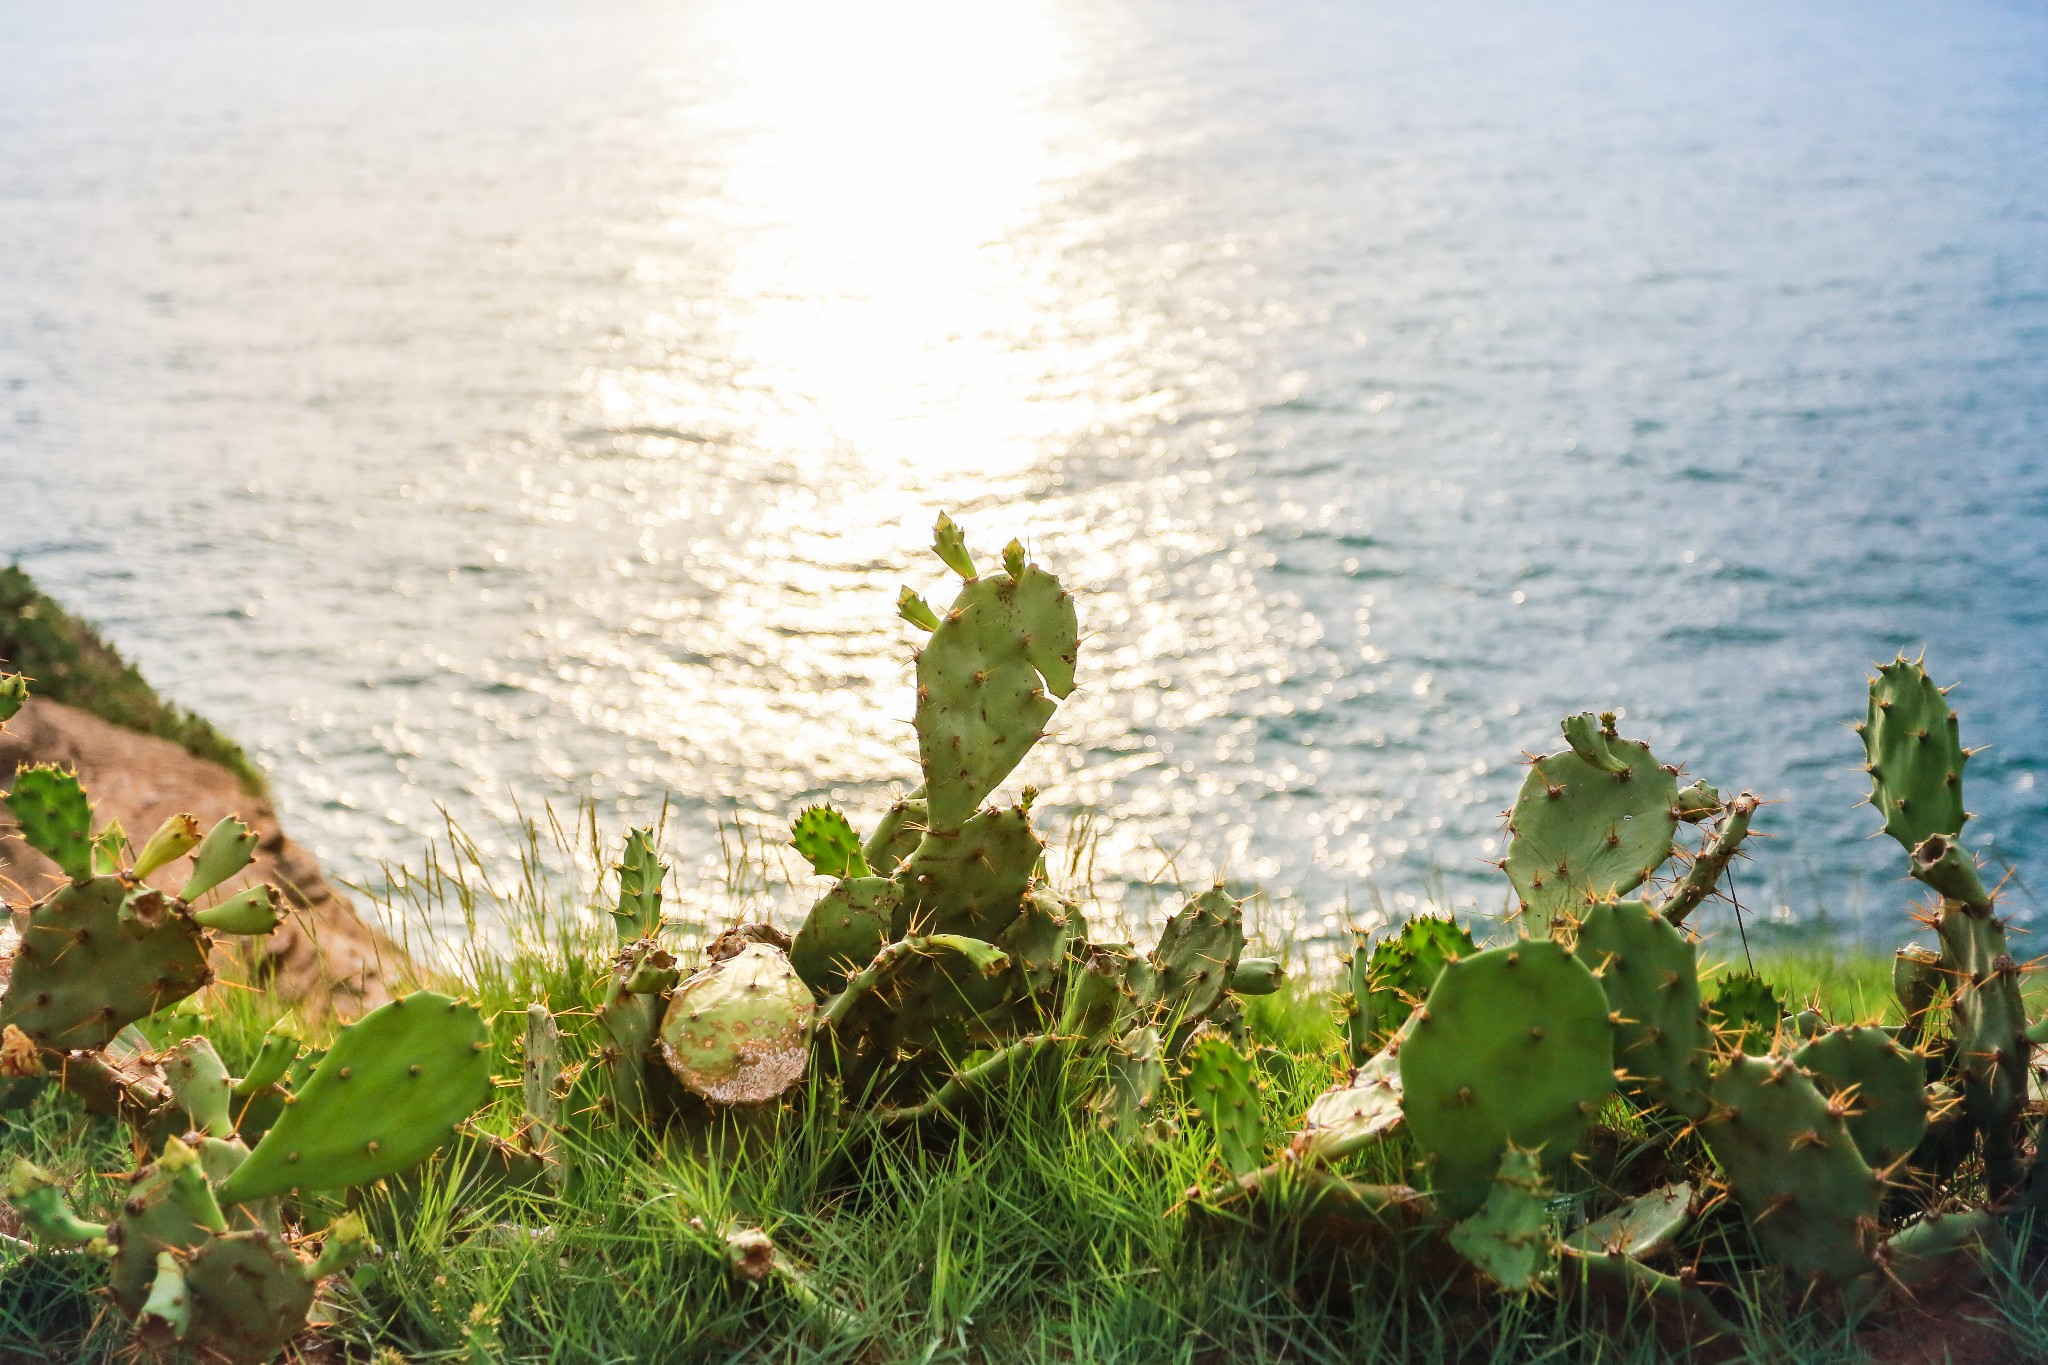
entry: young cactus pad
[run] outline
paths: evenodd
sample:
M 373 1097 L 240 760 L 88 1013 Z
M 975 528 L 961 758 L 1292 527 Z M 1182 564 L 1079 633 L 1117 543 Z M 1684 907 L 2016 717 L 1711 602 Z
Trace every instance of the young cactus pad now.
M 916 725 L 932 830 L 957 830 L 1040 738 L 1058 700 L 1072 693 L 1079 630 L 1072 598 L 1053 575 L 1026 563 L 1017 572 L 970 578 L 918 655 Z M 942 520 L 938 546 L 941 557 L 959 573 L 972 570 L 964 547 L 946 533 L 952 523 Z
M 1451 1245 L 1493 1284 L 1511 1293 L 1526 1293 L 1539 1287 L 1556 1264 L 1557 1248 L 1546 1204 L 1551 1191 L 1538 1153 L 1511 1145 L 1503 1152 L 1480 1211 L 1451 1226 L 1448 1236 Z
M 687 1088 L 707 1100 L 728 1105 L 761 1103 L 778 1097 L 802 1078 L 808 1061 L 810 1026 L 817 1004 L 782 952 L 758 942 L 687 979 L 672 995 L 660 1031 L 660 1049 L 670 1069 Z
M 835 877 L 865 877 L 869 870 L 860 842 L 844 814 L 831 806 L 815 806 L 803 810 L 792 823 L 792 845 L 818 874 Z
M 411 1167 L 447 1141 L 459 1123 L 487 1102 L 491 1083 L 488 1031 L 475 1006 L 424 990 L 389 1003 L 344 1029 L 269 1131 L 220 1188 L 222 1202 L 237 1203 L 273 1196 L 294 1188 L 316 1190 L 364 1184 Z
M 77 776 L 52 766 L 42 765 L 20 770 L 6 799 L 24 841 L 51 859 L 74 883 L 92 876 L 91 806 Z
M 1234 1176 L 1244 1176 L 1257 1169 L 1263 1162 L 1264 1135 L 1258 1087 L 1251 1061 L 1226 1038 L 1211 1034 L 1196 1041 L 1187 1052 L 1187 1070 L 1190 1104 L 1203 1115 L 1216 1137 L 1224 1163 Z
M 1825 1096 L 1840 1096 L 1850 1107 L 1846 1123 L 1866 1164 L 1879 1171 L 1914 1152 L 1929 1125 L 1925 1064 L 1921 1058 L 1900 1048 L 1883 1028 L 1872 1026 L 1832 1029 L 1795 1050 L 1792 1060 L 1812 1076 Z
M 1963 807 L 1962 776 L 1968 757 L 1959 738 L 1959 721 L 1942 692 L 1920 664 L 1901 657 L 1879 669 L 1870 686 L 1867 718 L 1859 730 L 1866 750 L 1866 769 L 1872 780 L 1871 802 L 1884 820 L 1886 829 L 1909 853 L 1931 836 L 1958 837 L 1968 816 Z
M 1408 1130 L 1435 1162 L 1435 1189 L 1446 1214 L 1460 1218 L 1484 1202 L 1506 1145 L 1539 1150 L 1548 1165 L 1565 1162 L 1592 1117 L 1613 1089 L 1613 1033 L 1606 996 L 1591 972 L 1560 943 L 1534 939 L 1491 949 L 1445 967 L 1398 1055 Z
M 1671 855 L 1679 818 L 1677 777 L 1657 763 L 1647 746 L 1604 729 L 1595 733 L 1601 742 L 1598 766 L 1572 748 L 1533 760 L 1509 818 L 1510 845 L 1504 866 L 1526 912 L 1531 934 L 1546 933 L 1559 916 L 1577 917 L 1598 900 L 1624 895 L 1643 884 Z

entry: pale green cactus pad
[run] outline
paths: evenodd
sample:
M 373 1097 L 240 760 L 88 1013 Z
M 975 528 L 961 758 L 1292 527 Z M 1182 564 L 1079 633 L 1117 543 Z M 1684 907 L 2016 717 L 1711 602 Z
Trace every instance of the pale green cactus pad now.
M 661 1026 L 660 1050 L 671 1071 L 688 1089 L 707 1100 L 722 1105 L 759 1104 L 778 1097 L 802 1080 L 808 1060 L 810 1026 L 817 1002 L 782 952 L 758 942 L 689 978 L 673 992 Z
M 1546 934 L 1558 919 L 1577 920 L 1593 903 L 1627 894 L 1640 886 L 1670 858 L 1680 816 L 1676 775 L 1658 764 L 1646 745 L 1601 731 L 1601 767 L 1570 749 L 1533 760 L 1509 818 L 1510 847 L 1503 866 L 1519 897 L 1532 934 Z

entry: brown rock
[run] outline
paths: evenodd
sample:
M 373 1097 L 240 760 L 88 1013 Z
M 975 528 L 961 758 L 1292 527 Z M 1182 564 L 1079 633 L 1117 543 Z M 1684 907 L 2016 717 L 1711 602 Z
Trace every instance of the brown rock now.
M 35 697 L 0 733 L 0 777 L 10 778 L 21 767 L 48 762 L 77 772 L 95 806 L 95 829 L 117 818 L 136 849 L 174 813 L 190 813 L 205 830 L 226 815 L 237 814 L 260 834 L 257 853 L 249 869 L 223 887 L 224 894 L 267 881 L 282 891 L 291 913 L 269 936 L 256 940 L 222 937 L 215 963 L 234 977 L 263 984 L 310 1016 L 330 1011 L 350 1019 L 391 999 L 392 983 L 406 967 L 403 954 L 387 937 L 360 920 L 351 902 L 327 881 L 312 854 L 283 835 L 269 800 L 246 794 L 233 774 L 169 741 L 122 729 L 74 707 Z M 0 893 L 14 901 L 39 899 L 61 876 L 55 864 L 21 841 L 5 805 L 0 804 Z M 163 891 L 176 892 L 189 868 L 182 858 L 149 879 Z

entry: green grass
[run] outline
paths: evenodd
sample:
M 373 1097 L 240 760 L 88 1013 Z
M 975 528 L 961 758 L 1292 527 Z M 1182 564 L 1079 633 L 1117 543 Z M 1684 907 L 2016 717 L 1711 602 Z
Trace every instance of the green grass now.
M 193 754 L 228 768 L 250 795 L 265 795 L 267 784 L 241 747 L 204 719 L 162 699 L 133 667 L 87 623 L 72 615 L 39 590 L 29 576 L 17 566 L 0 566 L 0 671 L 21 673 L 31 679 L 34 693 L 87 711 L 114 725 L 170 740 Z
M 868 1139 L 789 1113 L 773 1131 L 728 1128 L 659 1138 L 578 1116 L 567 1139 L 573 1176 L 565 1196 L 456 1197 L 458 1174 L 438 1164 L 398 1215 L 382 1204 L 384 1255 L 347 1299 L 329 1340 L 359 1360 L 431 1362 L 1040 1362 L 1459 1362 L 1866 1361 L 1870 1345 L 1929 1329 L 1906 1321 L 1852 1326 L 1798 1310 L 1796 1294 L 1764 1269 L 1742 1280 L 1744 1339 L 1695 1354 L 1660 1340 L 1650 1322 L 1569 1302 L 1466 1299 L 1402 1273 L 1347 1266 L 1286 1236 L 1188 1215 L 1186 1189 L 1218 1176 L 1211 1140 L 1195 1121 L 1155 1145 L 1124 1149 L 1081 1120 L 1057 1077 L 1039 1077 L 974 1122 Z M 414 923 L 412 943 L 434 984 L 459 983 L 493 1015 L 499 1075 L 516 1077 L 522 1009 L 540 997 L 562 1015 L 567 1057 L 584 1056 L 611 938 L 594 833 L 553 827 L 533 834 L 525 859 L 498 884 L 460 840 L 423 875 L 394 877 L 388 905 Z M 84 1295 L 86 1268 L 44 1259 L 0 1272 L 0 1360 L 114 1360 L 124 1339 L 118 1316 Z M 1338 1071 L 1340 1053 L 1331 1001 L 1317 985 L 1300 983 L 1249 1003 L 1275 1136 Z M 21 1154 L 82 1185 L 84 1205 L 105 1209 L 132 1157 L 122 1129 L 80 1117 L 63 1097 L 0 1119 L 0 1159 Z M 276 1006 L 258 993 L 221 986 L 151 1026 L 163 1040 L 204 1027 L 232 1066 L 249 1061 Z M 1767 964 L 1797 997 L 1814 990 L 1851 1016 L 1881 996 L 1886 963 L 1809 958 Z M 761 1226 L 801 1266 L 817 1302 L 735 1280 L 723 1257 L 722 1229 Z M 2048 1358 L 2048 1313 L 2017 1266 L 1975 1312 L 2004 1322 L 2015 1360 Z M 701 916 L 696 936 L 731 922 L 734 900 L 671 889 L 669 905 Z M 519 1121 L 518 1091 L 507 1086 L 480 1126 L 508 1134 Z M 429 908 L 470 930 L 430 934 L 419 916 Z M 316 1201 L 306 1211 L 314 1225 L 336 1208 Z

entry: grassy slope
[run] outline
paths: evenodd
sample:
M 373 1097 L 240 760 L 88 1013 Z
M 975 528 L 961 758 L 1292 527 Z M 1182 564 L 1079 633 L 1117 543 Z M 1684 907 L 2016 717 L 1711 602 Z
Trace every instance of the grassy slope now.
M 161 699 L 144 679 L 90 625 L 73 616 L 38 589 L 26 573 L 16 566 L 0 566 L 0 668 L 30 677 L 35 694 L 81 708 L 113 724 L 175 742 L 193 754 L 228 767 L 251 795 L 263 795 L 267 787 L 263 777 L 238 745 L 201 718 Z
M 655 1144 L 580 1118 L 569 1141 L 575 1177 L 564 1203 L 513 1197 L 463 1215 L 450 1212 L 439 1186 L 383 1240 L 389 1253 L 334 1334 L 364 1356 L 394 1350 L 410 1361 L 1023 1361 L 1646 1362 L 1684 1357 L 1659 1345 L 1647 1322 L 1591 1318 L 1572 1304 L 1448 1301 L 1431 1286 L 1327 1276 L 1324 1262 L 1231 1226 L 1197 1236 L 1187 1219 L 1182 1192 L 1215 1173 L 1211 1143 L 1195 1123 L 1155 1148 L 1124 1150 L 1090 1129 L 1047 1086 L 995 1121 L 873 1142 L 850 1142 L 823 1125 L 787 1120 L 781 1133 Z M 517 1075 L 518 1023 L 526 1001 L 543 997 L 563 1016 L 569 1057 L 582 1056 L 608 944 L 595 875 L 542 874 L 532 866 L 496 890 L 457 863 L 399 885 L 412 909 L 434 901 L 483 923 L 511 921 L 516 942 L 459 941 L 447 972 L 497 1015 L 498 1074 Z M 42 1263 L 0 1275 L 0 1337 L 26 1359 L 111 1359 L 121 1336 L 117 1318 L 75 1293 L 84 1273 Z M 1298 986 L 1254 1004 L 1276 1130 L 1297 1114 L 1337 1070 L 1336 1036 L 1328 997 Z M 118 1128 L 81 1121 L 62 1099 L 0 1121 L 0 1159 L 23 1153 L 85 1186 L 87 1204 L 104 1208 L 130 1158 Z M 1719 1360 L 1858 1362 L 1891 1328 L 1859 1336 L 1790 1310 L 1795 1298 L 1766 1271 L 1756 1279 L 1748 1339 Z M 730 1222 L 764 1226 L 807 1266 L 818 1295 L 851 1318 L 845 1331 L 776 1289 L 740 1289 L 725 1269 L 715 1230 Z M 263 996 L 219 988 L 163 1022 L 166 1037 L 205 1026 L 233 1066 L 249 1060 L 273 1007 Z M 1821 990 L 1847 1015 L 1862 1014 L 1885 963 L 1826 968 L 1809 961 L 1783 963 L 1788 997 Z M 2048 1315 L 2015 1278 L 1981 1313 L 2009 1318 L 2014 1359 L 2048 1359 Z M 518 1120 L 518 1092 L 507 1088 L 485 1126 L 508 1133 Z

